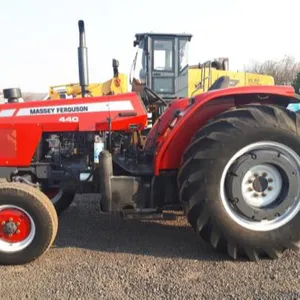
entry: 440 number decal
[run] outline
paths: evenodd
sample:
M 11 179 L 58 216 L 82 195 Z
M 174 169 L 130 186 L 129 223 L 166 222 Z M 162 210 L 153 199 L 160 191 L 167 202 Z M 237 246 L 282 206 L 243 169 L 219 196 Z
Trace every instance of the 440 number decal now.
M 79 122 L 79 117 L 77 116 L 69 116 L 67 117 L 61 117 L 59 118 L 59 122 Z

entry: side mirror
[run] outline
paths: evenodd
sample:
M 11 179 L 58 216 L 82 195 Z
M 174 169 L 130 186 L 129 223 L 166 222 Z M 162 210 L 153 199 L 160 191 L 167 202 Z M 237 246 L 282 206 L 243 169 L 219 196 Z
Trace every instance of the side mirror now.
M 115 59 L 112 60 L 113 71 L 114 77 L 118 77 L 119 71 L 118 73 L 119 61 Z
M 112 63 L 113 68 L 118 68 L 119 66 L 119 61 L 115 59 L 114 60 L 113 58 Z

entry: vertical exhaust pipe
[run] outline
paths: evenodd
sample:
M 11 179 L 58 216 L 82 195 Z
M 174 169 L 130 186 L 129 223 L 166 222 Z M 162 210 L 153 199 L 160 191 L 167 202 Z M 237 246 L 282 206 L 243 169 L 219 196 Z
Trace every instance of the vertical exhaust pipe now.
M 84 22 L 83 20 L 79 20 L 78 24 L 79 28 L 79 38 L 78 57 L 79 77 L 80 87 L 81 85 L 81 91 L 82 97 L 86 97 L 88 94 L 89 77 L 88 74 L 88 59 L 85 33 Z

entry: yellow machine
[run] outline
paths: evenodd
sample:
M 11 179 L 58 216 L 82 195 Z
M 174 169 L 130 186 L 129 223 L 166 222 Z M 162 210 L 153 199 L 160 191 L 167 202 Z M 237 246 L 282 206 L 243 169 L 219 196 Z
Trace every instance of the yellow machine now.
M 228 58 L 219 59 L 192 66 L 188 64 L 188 49 L 192 36 L 189 34 L 169 34 L 147 33 L 141 33 L 135 35 L 134 47 L 137 46 L 137 51 L 133 63 L 130 79 L 133 91 L 142 91 L 145 85 L 161 97 L 167 101 L 180 97 L 189 97 L 221 86 L 223 88 L 232 86 L 265 85 L 274 85 L 274 77 L 266 75 L 229 71 L 229 62 Z
M 188 65 L 188 47 L 192 37 L 190 34 L 168 34 L 144 33 L 135 35 L 134 46 L 138 46 L 137 52 L 135 56 L 130 74 L 130 78 L 131 90 L 140 93 L 143 97 L 143 90 L 145 86 L 151 89 L 160 97 L 169 102 L 178 97 L 190 97 L 217 88 L 225 88 L 233 86 L 270 85 L 275 85 L 273 76 L 241 72 L 229 71 L 229 62 L 228 58 L 221 58 L 196 65 Z M 113 58 L 113 78 L 103 83 L 87 83 L 85 87 L 85 92 L 91 96 L 99 96 L 113 94 L 120 94 L 128 92 L 128 79 L 126 75 L 118 72 L 119 62 Z M 52 86 L 49 89 L 49 93 L 46 99 L 51 99 L 74 98 L 82 96 L 80 83 Z M 86 49 L 84 44 L 78 48 L 83 51 Z

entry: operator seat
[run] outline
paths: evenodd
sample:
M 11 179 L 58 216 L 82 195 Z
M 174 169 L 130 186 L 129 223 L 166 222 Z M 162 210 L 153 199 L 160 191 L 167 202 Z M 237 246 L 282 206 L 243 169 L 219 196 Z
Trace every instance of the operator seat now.
M 141 97 L 145 96 L 144 95 L 144 90 L 145 84 L 141 83 L 138 79 L 134 78 L 133 77 L 132 84 L 132 90 L 130 91 L 135 92 L 136 92 L 140 94 Z
M 212 84 L 208 90 L 209 91 L 213 90 L 226 88 L 230 87 L 230 77 L 228 76 L 222 76 L 220 77 Z

